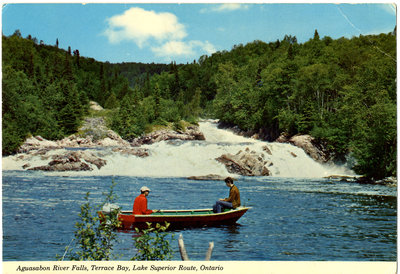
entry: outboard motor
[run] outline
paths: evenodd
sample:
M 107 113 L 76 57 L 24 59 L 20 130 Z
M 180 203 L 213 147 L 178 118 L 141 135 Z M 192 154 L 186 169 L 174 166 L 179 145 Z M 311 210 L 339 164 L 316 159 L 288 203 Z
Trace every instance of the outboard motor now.
M 103 213 L 109 215 L 112 211 L 120 209 L 120 207 L 118 205 L 114 204 L 106 203 L 102 208 Z

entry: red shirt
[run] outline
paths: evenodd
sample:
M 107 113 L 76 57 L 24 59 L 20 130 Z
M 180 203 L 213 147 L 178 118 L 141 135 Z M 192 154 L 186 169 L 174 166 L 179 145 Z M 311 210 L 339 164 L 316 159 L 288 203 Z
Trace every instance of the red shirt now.
M 147 209 L 147 199 L 144 194 L 141 194 L 135 198 L 133 206 L 133 214 L 142 215 L 147 215 L 153 213 L 153 211 Z

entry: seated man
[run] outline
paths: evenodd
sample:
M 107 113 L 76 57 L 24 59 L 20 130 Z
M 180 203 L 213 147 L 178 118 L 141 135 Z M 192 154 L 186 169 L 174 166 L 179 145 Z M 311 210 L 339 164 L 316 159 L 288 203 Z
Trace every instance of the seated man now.
M 147 197 L 149 194 L 150 190 L 148 187 L 144 186 L 140 189 L 141 193 L 141 194 L 135 198 L 133 206 L 133 214 L 138 215 L 146 215 L 150 214 L 154 212 L 158 212 L 160 210 L 149 210 L 147 207 Z
M 224 208 L 234 209 L 240 206 L 241 205 L 240 198 L 240 194 L 238 189 L 234 184 L 233 180 L 230 176 L 225 179 L 226 186 L 230 188 L 229 197 L 224 199 L 219 199 L 213 207 L 213 211 L 216 213 L 220 213 Z

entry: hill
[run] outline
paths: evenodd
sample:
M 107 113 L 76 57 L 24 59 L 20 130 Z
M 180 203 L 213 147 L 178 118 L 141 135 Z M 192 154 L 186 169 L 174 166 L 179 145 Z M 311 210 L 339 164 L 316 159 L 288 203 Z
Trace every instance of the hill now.
M 283 134 L 289 137 L 298 134 L 309 134 L 326 147 L 336 160 L 352 162 L 357 173 L 377 178 L 396 175 L 396 148 L 397 142 L 396 119 L 396 37 L 394 33 L 335 39 L 328 37 L 320 38 L 316 29 L 313 37 L 301 45 L 294 36 L 285 36 L 282 40 L 266 43 L 258 40 L 244 45 L 234 45 L 230 51 L 217 52 L 209 56 L 202 56 L 191 64 L 179 65 L 173 63 L 166 65 L 132 63 L 112 64 L 99 62 L 90 58 L 81 57 L 78 50 L 63 50 L 36 42 L 34 38 L 23 38 L 17 33 L 9 37 L 3 37 L 3 154 L 13 153 L 29 134 L 43 136 L 48 139 L 57 139 L 76 131 L 87 111 L 89 99 L 95 101 L 111 111 L 110 127 L 126 140 L 132 140 L 153 126 L 172 123 L 178 128 L 181 120 L 195 121 L 200 116 L 216 118 L 226 125 L 236 127 L 242 131 L 254 133 L 271 142 Z

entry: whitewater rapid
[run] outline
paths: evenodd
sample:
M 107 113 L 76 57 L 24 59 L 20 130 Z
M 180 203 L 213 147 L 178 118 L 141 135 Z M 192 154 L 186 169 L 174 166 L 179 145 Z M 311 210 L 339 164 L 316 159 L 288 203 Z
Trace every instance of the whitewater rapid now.
M 228 130 L 218 129 L 216 120 L 206 120 L 199 123 L 200 131 L 205 135 L 205 141 L 182 141 L 178 140 L 164 141 L 148 145 L 143 145 L 149 152 L 149 156 L 142 158 L 130 155 L 124 155 L 113 152 L 108 148 L 92 150 L 108 163 L 100 169 L 95 168 L 93 171 L 61 172 L 64 175 L 99 176 L 111 175 L 149 177 L 178 177 L 199 176 L 213 174 L 224 176 L 238 176 L 229 173 L 223 164 L 219 163 L 214 159 L 224 154 L 235 154 L 241 150 L 249 149 L 263 155 L 264 159 L 272 163 L 268 168 L 273 177 L 320 178 L 332 175 L 354 175 L 352 171 L 343 166 L 321 164 L 313 160 L 301 149 L 290 144 L 282 143 L 271 143 L 239 136 Z M 19 155 L 2 157 L 2 170 L 23 170 L 22 166 L 27 163 Z M 38 155 L 28 161 L 31 167 L 44 165 L 45 161 Z M 271 152 L 272 156 L 264 150 L 265 145 Z M 56 173 L 45 172 L 50 175 L 60 175 L 60 172 Z M 60 151 L 53 151 L 54 155 Z

